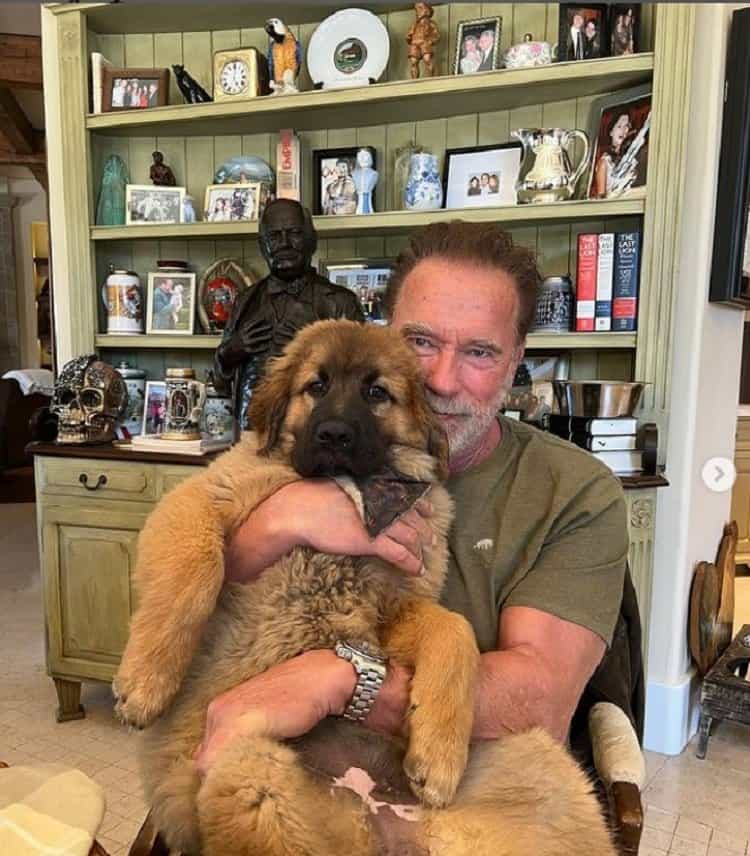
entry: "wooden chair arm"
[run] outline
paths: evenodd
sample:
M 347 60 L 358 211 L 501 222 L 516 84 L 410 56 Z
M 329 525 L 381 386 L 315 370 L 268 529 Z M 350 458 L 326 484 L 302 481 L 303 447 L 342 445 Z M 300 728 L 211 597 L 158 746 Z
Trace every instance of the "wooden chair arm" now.
M 153 823 L 151 812 L 149 812 L 145 819 L 139 832 L 129 851 L 128 856 L 179 856 L 179 854 L 170 854 L 170 851 L 164 843 Z
M 640 791 L 636 785 L 628 782 L 614 782 L 608 790 L 611 814 L 611 818 L 615 831 L 621 856 L 637 856 L 643 828 L 643 814 Z

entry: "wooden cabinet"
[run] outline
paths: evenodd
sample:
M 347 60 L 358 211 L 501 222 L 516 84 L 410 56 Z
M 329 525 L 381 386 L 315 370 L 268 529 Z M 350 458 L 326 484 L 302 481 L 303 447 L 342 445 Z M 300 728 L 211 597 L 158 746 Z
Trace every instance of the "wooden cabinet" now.
M 737 521 L 739 537 L 736 554 L 736 564 L 750 564 L 750 415 L 741 415 L 737 421 L 735 453 L 735 465 L 737 476 L 732 491 L 731 519 Z
M 81 680 L 112 681 L 127 640 L 129 619 L 136 605 L 131 573 L 135 565 L 138 534 L 158 498 L 196 470 L 193 466 L 36 455 L 35 462 L 38 491 L 38 520 L 44 596 L 48 671 L 55 681 L 59 698 L 58 721 L 84 716 L 80 703 Z M 79 477 L 83 474 L 88 476 L 85 485 Z

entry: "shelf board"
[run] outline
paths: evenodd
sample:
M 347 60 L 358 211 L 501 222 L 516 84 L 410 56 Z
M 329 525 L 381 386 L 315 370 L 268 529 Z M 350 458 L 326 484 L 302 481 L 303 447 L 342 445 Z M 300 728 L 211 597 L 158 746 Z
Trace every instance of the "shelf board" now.
M 505 69 L 468 75 L 454 75 L 387 82 L 344 90 L 313 90 L 289 96 L 263 97 L 235 101 L 194 105 L 182 104 L 149 109 L 112 112 L 87 116 L 87 130 L 117 136 L 175 136 L 267 133 L 290 127 L 301 130 L 346 128 L 384 124 L 404 120 L 416 121 L 515 108 L 601 94 L 647 82 L 653 74 L 653 53 L 641 53 L 630 56 L 553 64 L 537 68 Z
M 95 346 L 99 348 L 111 348 L 120 350 L 141 349 L 163 349 L 167 350 L 180 349 L 215 349 L 221 341 L 221 335 L 182 335 L 154 334 L 134 336 L 130 335 L 100 334 L 95 337 Z M 551 349 L 562 350 L 585 349 L 631 349 L 636 347 L 636 333 L 564 333 L 558 334 L 530 333 L 527 339 L 527 350 Z
M 430 223 L 460 219 L 471 222 L 495 222 L 507 225 L 550 223 L 587 219 L 604 219 L 612 217 L 642 215 L 645 209 L 645 197 L 608 200 L 580 200 L 556 203 L 485 208 L 447 209 L 428 211 L 396 211 L 364 215 L 315 217 L 314 222 L 319 238 L 374 235 L 405 234 Z M 122 226 L 96 226 L 91 228 L 90 235 L 93 241 L 178 238 L 182 239 L 255 237 L 258 233 L 258 221 L 234 223 L 157 224 Z
M 531 333 L 527 335 L 526 350 L 533 350 L 550 349 L 557 350 L 600 349 L 634 349 L 636 345 L 636 333 L 623 332 L 583 333 L 570 332 L 568 333 Z
M 115 348 L 119 350 L 144 349 L 162 349 L 166 350 L 183 349 L 197 350 L 204 349 L 215 349 L 221 341 L 221 335 L 208 335 L 202 334 L 188 335 L 182 334 L 178 335 L 160 334 L 135 335 L 99 334 L 95 338 L 95 347 L 100 348 Z

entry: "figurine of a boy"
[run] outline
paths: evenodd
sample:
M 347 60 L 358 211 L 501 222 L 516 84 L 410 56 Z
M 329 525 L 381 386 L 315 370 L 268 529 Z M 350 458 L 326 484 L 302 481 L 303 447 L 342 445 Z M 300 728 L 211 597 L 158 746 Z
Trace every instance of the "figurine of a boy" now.
M 411 78 L 416 80 L 420 75 L 419 61 L 424 62 L 425 76 L 434 76 L 436 72 L 434 61 L 434 47 L 440 39 L 440 33 L 438 27 L 432 19 L 434 11 L 429 2 L 417 2 L 414 6 L 416 18 L 415 22 L 409 30 L 406 37 Z

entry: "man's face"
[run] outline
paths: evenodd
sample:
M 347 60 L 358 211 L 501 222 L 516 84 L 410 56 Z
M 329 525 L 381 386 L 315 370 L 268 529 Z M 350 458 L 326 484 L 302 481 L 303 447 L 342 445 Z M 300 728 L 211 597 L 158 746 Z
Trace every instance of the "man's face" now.
M 307 269 L 312 253 L 312 247 L 306 234 L 303 211 L 297 206 L 278 202 L 267 208 L 263 218 L 260 239 L 262 252 L 272 272 L 282 279 L 291 280 L 301 275 Z
M 494 40 L 492 34 L 487 32 L 483 32 L 480 36 L 479 41 L 479 46 L 482 51 L 486 51 L 492 48 Z
M 461 469 L 461 459 L 471 455 L 481 444 L 490 429 L 512 383 L 523 349 L 516 342 L 517 295 L 513 279 L 502 271 L 439 258 L 431 258 L 419 262 L 404 280 L 393 314 L 393 325 L 402 331 L 419 358 L 424 374 L 427 397 L 448 435 L 452 469 Z
M 348 174 L 348 163 L 344 161 L 339 161 L 336 165 L 336 170 L 339 177 L 346 177 Z
M 573 27 L 578 30 L 582 29 L 584 22 L 583 17 L 579 14 L 575 14 L 573 17 Z
M 481 183 L 483 187 L 484 187 L 488 186 L 489 182 L 489 174 L 485 173 L 481 175 Z

